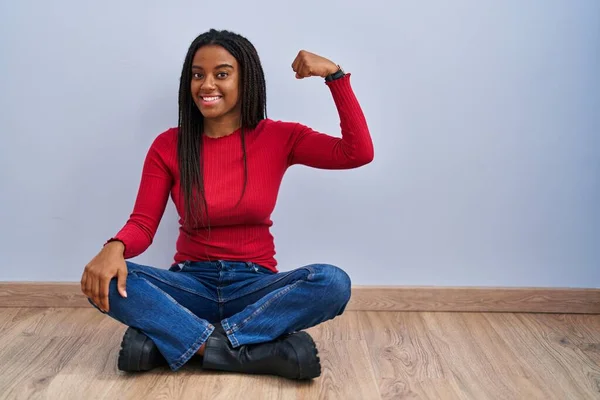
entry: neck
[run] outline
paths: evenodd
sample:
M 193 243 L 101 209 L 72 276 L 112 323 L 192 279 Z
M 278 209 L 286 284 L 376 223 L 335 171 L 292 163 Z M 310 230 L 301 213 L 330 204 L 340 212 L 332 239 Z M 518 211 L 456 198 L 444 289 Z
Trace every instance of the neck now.
M 205 119 L 204 122 L 204 134 L 209 137 L 214 138 L 222 137 L 231 134 L 237 130 L 241 127 L 241 123 L 239 118 L 228 118 L 223 120 Z

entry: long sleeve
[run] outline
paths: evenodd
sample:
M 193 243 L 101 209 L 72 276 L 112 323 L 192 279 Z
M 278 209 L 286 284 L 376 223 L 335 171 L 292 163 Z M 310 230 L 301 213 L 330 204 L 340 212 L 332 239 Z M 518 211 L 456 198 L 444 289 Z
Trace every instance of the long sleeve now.
M 154 142 L 150 148 L 145 159 L 140 183 L 133 211 L 123 228 L 112 238 L 108 242 L 118 240 L 124 243 L 125 247 L 124 257 L 128 259 L 141 254 L 149 247 L 152 242 L 165 210 L 168 198 L 173 182 L 173 177 L 163 158 L 166 152 L 160 147 L 166 143 L 160 135 Z
M 289 165 L 300 164 L 323 169 L 346 169 L 355 168 L 370 163 L 374 157 L 374 150 L 372 140 L 367 123 L 359 103 L 350 84 L 350 73 L 337 80 L 327 83 L 332 95 L 339 114 L 342 138 L 340 138 L 322 133 L 300 124 L 296 124 L 291 136 L 291 147 L 288 160 Z

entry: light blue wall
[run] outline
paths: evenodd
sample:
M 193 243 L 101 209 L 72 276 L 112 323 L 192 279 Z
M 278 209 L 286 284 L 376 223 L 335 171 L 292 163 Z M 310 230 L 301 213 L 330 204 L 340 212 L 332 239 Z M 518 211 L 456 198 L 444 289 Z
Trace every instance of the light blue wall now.
M 330 58 L 353 73 L 352 82 L 368 118 L 376 148 L 376 161 L 360 170 L 336 172 L 294 167 L 285 179 L 274 217 L 277 253 L 282 271 L 320 260 L 345 267 L 357 284 L 539 286 L 600 287 L 600 2 L 595 0 L 561 1 L 380 1 L 256 1 L 204 2 L 192 1 L 150 2 L 141 0 L 90 2 L 58 0 L 52 2 L 0 0 L 0 280 L 79 281 L 83 267 L 126 220 L 131 211 L 146 150 L 156 135 L 176 123 L 178 81 L 183 58 L 192 38 L 211 27 L 232 29 L 246 35 L 259 50 L 267 74 L 269 117 L 300 122 L 337 136 L 340 124 L 328 90 L 319 79 L 296 81 L 289 65 L 302 47 Z M 174 209 L 170 204 L 153 246 L 136 261 L 166 267 L 172 259 L 177 230 Z

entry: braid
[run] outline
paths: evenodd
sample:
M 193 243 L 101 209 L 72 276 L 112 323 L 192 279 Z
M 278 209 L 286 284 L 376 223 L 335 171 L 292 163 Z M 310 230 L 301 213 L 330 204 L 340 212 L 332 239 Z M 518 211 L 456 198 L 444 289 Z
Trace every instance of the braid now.
M 238 205 L 242 199 L 246 189 L 248 177 L 246 142 L 245 134 L 247 130 L 255 128 L 261 120 L 266 119 L 266 84 L 263 69 L 256 49 L 246 38 L 240 35 L 226 30 L 220 31 L 212 29 L 197 37 L 190 46 L 185 59 L 180 80 L 179 96 L 178 147 L 178 162 L 180 171 L 181 189 L 185 204 L 184 217 L 184 224 L 191 228 L 202 223 L 200 215 L 206 216 L 205 224 L 209 227 L 207 204 L 203 176 L 203 163 L 201 159 L 202 152 L 203 116 L 193 102 L 190 85 L 192 76 L 192 61 L 195 54 L 200 47 L 207 45 L 218 45 L 224 48 L 237 60 L 241 70 L 240 90 L 241 94 L 241 139 L 244 167 L 244 184 Z

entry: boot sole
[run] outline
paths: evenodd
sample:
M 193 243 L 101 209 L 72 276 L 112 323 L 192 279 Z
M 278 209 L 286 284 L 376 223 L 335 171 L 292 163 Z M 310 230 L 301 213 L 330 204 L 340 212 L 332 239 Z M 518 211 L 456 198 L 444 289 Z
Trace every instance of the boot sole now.
M 118 361 L 118 368 L 123 371 L 132 372 L 147 371 L 161 365 L 161 363 L 150 358 L 150 352 L 144 350 L 144 348 L 151 339 L 136 329 L 129 327 L 125 333 L 121 345 Z M 153 342 L 151 345 L 155 346 Z
M 302 380 L 309 379 L 313 379 L 321 375 L 321 365 L 317 347 L 312 337 L 307 332 L 302 331 L 296 333 L 287 339 L 292 345 L 296 351 L 300 360 L 308 360 L 308 362 L 301 362 L 299 368 L 299 375 L 297 379 Z M 305 345 L 308 341 L 309 346 Z

